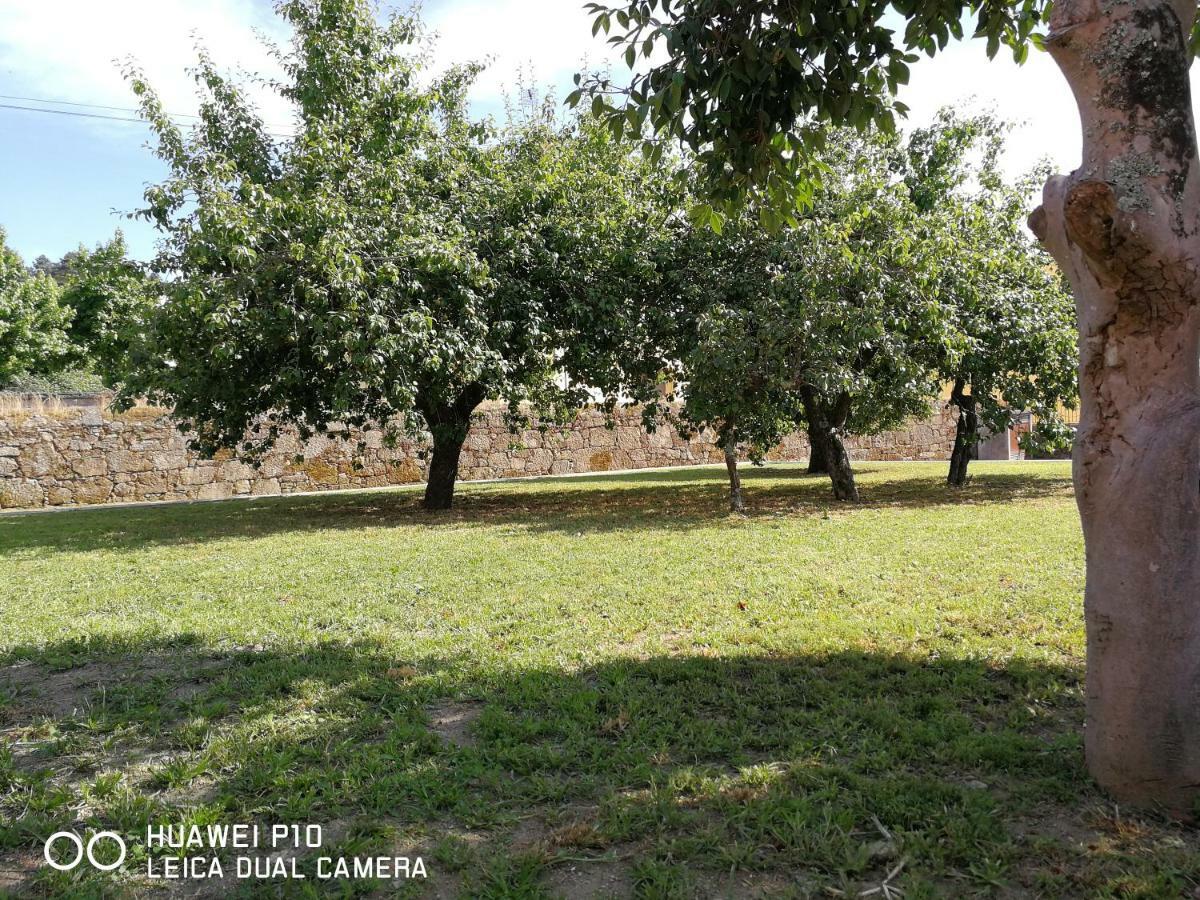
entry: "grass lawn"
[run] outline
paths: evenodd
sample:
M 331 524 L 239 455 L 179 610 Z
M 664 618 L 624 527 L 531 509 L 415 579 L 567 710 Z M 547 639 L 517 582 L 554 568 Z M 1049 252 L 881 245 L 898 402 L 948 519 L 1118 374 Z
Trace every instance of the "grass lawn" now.
M 653 897 L 1190 897 L 1200 884 L 1197 831 L 1116 808 L 1091 785 L 1082 766 L 1082 544 L 1066 464 L 980 464 L 968 489 L 948 492 L 942 465 L 862 464 L 863 505 L 835 507 L 826 481 L 787 466 L 747 472 L 747 517 L 729 517 L 720 468 L 464 486 L 455 513 L 423 514 L 415 490 L 0 517 L 0 890 L 23 896 L 210 896 Z M 327 855 L 422 855 L 426 881 L 147 882 L 147 863 L 171 851 L 145 848 L 146 823 L 321 823 Z M 58 873 L 40 864 L 44 839 L 55 830 L 104 827 L 127 834 L 130 860 L 115 873 Z M 315 876 L 315 854 L 298 855 L 299 871 Z

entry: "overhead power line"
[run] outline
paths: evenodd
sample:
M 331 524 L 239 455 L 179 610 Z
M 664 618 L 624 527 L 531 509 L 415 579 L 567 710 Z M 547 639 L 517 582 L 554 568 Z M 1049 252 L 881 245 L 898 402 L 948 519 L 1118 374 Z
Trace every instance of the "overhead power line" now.
M 135 113 L 139 115 L 135 118 L 69 110 L 56 109 L 41 106 L 35 107 L 0 102 L 0 109 L 52 114 L 74 117 L 148 125 L 147 119 L 140 117 L 140 110 L 132 108 L 109 106 L 71 101 L 55 100 L 4 95 L 0 95 L 0 99 L 20 101 L 24 103 L 37 103 L 66 105 L 83 108 Z M 198 120 L 202 117 L 191 114 L 165 113 L 170 118 L 182 118 Z M 295 134 L 287 134 L 277 131 L 267 131 L 270 136 L 287 139 L 294 138 Z
M 0 94 L 0 100 L 6 100 L 78 107 L 140 114 L 140 110 L 133 108 L 63 100 L 7 95 Z M 167 113 L 174 118 L 201 118 L 192 114 Z
M 106 115 L 65 110 L 58 110 L 47 108 L 28 107 L 4 103 L 0 103 L 0 108 L 14 110 L 44 113 L 85 118 L 144 124 L 148 124 L 143 119 L 119 117 Z

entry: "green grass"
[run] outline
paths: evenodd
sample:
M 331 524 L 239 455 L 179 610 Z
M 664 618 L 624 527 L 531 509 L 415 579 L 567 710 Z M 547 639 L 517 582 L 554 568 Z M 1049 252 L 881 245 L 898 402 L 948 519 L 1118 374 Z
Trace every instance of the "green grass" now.
M 0 886 L 23 896 L 155 895 L 146 881 L 145 823 L 321 822 L 330 854 L 422 855 L 431 876 L 421 883 L 277 881 L 271 895 L 532 897 L 855 896 L 884 884 L 908 897 L 1182 897 L 1200 885 L 1196 831 L 1112 807 L 1088 780 L 1082 764 L 1082 547 L 1066 464 L 978 465 L 967 490 L 947 491 L 940 465 L 862 465 L 863 505 L 839 508 L 827 499 L 828 483 L 783 466 L 747 473 L 748 517 L 729 517 L 720 469 L 463 486 L 455 513 L 423 514 L 413 490 L 0 517 Z M 130 834 L 130 863 L 113 876 L 39 868 L 43 838 L 56 829 L 107 827 Z M 247 897 L 269 888 L 241 882 Z

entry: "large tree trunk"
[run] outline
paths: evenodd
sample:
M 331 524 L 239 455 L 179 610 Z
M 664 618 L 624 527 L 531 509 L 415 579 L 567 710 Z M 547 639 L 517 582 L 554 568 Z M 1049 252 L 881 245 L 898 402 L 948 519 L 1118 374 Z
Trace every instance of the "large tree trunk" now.
M 1074 92 L 1082 117 L 1085 156 L 1079 171 L 1050 181 L 1030 224 L 1071 279 L 1077 301 L 1080 330 L 1081 417 L 1074 456 L 1075 485 L 1087 550 L 1087 720 L 1085 738 L 1087 763 L 1095 779 L 1119 800 L 1187 814 L 1200 799 L 1200 372 L 1197 313 L 1200 201 L 1186 34 L 1196 14 L 1196 2 L 1059 0 L 1053 11 L 1048 45 Z
M 485 396 L 483 389 L 473 384 L 451 403 L 421 406 L 432 437 L 432 454 L 427 473 L 427 484 L 424 499 L 424 508 L 431 511 L 448 510 L 452 508 L 461 452 L 470 428 L 471 415 Z
M 978 440 L 978 418 L 975 399 L 972 395 L 965 394 L 965 383 L 960 379 L 955 384 L 950 403 L 959 409 L 955 438 L 947 484 L 953 487 L 962 487 L 967 483 L 968 467 Z
M 468 428 L 454 429 L 444 427 L 433 431 L 433 444 L 431 458 L 427 473 L 427 482 L 423 505 L 427 510 L 434 511 L 448 510 L 452 508 L 461 452 Z
M 737 454 L 736 441 L 728 438 L 723 445 L 724 455 L 730 482 L 730 507 L 732 512 L 739 513 L 744 512 L 744 501 Z
M 808 430 L 810 453 L 808 463 L 807 474 L 814 475 L 829 474 L 829 465 L 828 458 L 821 449 L 825 444 L 818 440 L 814 440 L 813 430 L 810 425 Z
M 859 496 L 850 461 L 842 439 L 841 431 L 849 417 L 850 407 L 850 396 L 842 393 L 833 404 L 826 404 L 813 388 L 801 387 L 801 396 L 805 410 L 810 438 L 814 451 L 826 461 L 835 499 L 839 501 L 858 502 Z

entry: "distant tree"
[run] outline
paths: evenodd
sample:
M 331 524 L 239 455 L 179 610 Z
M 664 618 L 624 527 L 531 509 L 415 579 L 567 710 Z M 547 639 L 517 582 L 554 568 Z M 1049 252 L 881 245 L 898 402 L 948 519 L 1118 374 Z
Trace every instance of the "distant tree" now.
M 1010 127 L 990 115 L 963 116 L 948 108 L 940 112 L 934 125 L 914 130 L 898 159 L 898 166 L 915 205 L 926 214 L 945 217 L 950 241 L 944 245 L 942 297 L 953 311 L 954 327 L 962 339 L 939 365 L 940 376 L 951 387 L 950 404 L 958 409 L 956 436 L 947 483 L 962 487 L 983 429 L 996 434 L 1013 427 L 1019 414 L 1033 413 L 1036 426 L 1028 438 L 1034 446 L 1055 449 L 1069 443 L 1072 433 L 1063 423 L 1059 409 L 1077 404 L 1075 304 L 1057 266 L 1026 230 L 1025 220 L 1035 186 L 1046 178 L 1042 171 L 1014 183 L 1006 182 L 998 166 Z
M 777 245 L 745 216 L 728 221 L 720 234 L 704 227 L 677 225 L 673 250 L 663 257 L 667 270 L 659 295 L 649 301 L 661 306 L 660 294 L 669 294 L 677 311 L 656 345 L 666 353 L 659 367 L 676 389 L 668 398 L 681 401 L 679 407 L 667 407 L 666 416 L 685 435 L 711 428 L 724 455 L 730 480 L 730 509 L 737 513 L 745 509 L 738 460 L 743 453 L 757 463 L 796 426 L 802 415 L 787 352 L 779 345 L 775 329 L 780 315 L 774 313 L 771 295 L 772 257 Z
M 451 506 L 460 453 L 475 409 L 486 399 L 504 400 L 515 417 L 524 401 L 546 416 L 560 416 L 586 399 L 585 391 L 561 384 L 560 369 L 576 367 L 603 375 L 603 352 L 589 352 L 592 327 L 625 302 L 612 293 L 630 289 L 618 270 L 638 266 L 640 233 L 658 228 L 642 195 L 650 171 L 604 130 L 579 119 L 563 125 L 535 112 L 504 127 L 468 121 L 465 98 L 476 69 L 458 67 L 431 81 L 420 68 L 418 20 L 398 13 L 381 26 L 366 0 L 285 0 L 276 9 L 295 34 L 290 49 L 279 51 L 286 76 L 276 89 L 297 108 L 296 138 L 276 142 L 242 93 L 202 55 L 196 73 L 203 94 L 198 127 L 185 138 L 139 73 L 130 76 L 172 174 L 147 192 L 147 215 L 165 235 L 155 267 L 164 277 L 165 302 L 149 315 L 145 353 L 138 354 L 123 399 L 143 392 L 172 407 L 208 453 L 222 446 L 259 451 L 288 423 L 306 437 L 338 422 L 366 428 L 402 421 L 410 432 L 427 429 L 433 444 L 424 505 L 433 510 Z M 255 439 L 244 436 L 254 423 L 264 426 Z
M 935 362 L 952 353 L 957 336 L 942 299 L 943 247 L 949 238 L 942 218 L 925 215 L 913 204 L 907 190 L 888 177 L 885 148 L 863 142 L 839 166 L 853 166 L 853 173 L 837 183 L 831 180 L 818 190 L 810 213 L 801 216 L 798 226 L 784 230 L 772 292 L 779 315 L 772 328 L 773 337 L 787 357 L 812 445 L 827 465 L 836 500 L 858 500 L 858 493 L 844 440 L 845 436 L 877 434 L 927 412 L 939 385 Z
M 154 303 L 159 290 L 159 282 L 145 273 L 140 265 L 129 259 L 123 234 L 118 230 L 112 239 L 89 250 L 83 246 L 64 256 L 58 280 L 62 286 L 61 301 L 72 313 L 68 334 L 81 364 L 95 371 L 111 386 L 120 384 L 128 367 L 131 345 L 139 341 L 139 329 Z
M 939 389 L 939 367 L 960 356 L 962 339 L 951 311 L 952 270 L 965 252 L 955 219 L 918 203 L 918 191 L 937 183 L 940 174 L 927 169 L 910 182 L 912 149 L 889 136 L 830 130 L 819 163 L 829 173 L 793 224 L 771 232 L 762 229 L 753 207 L 727 219 L 714 231 L 702 212 L 699 224 L 685 232 L 669 262 L 674 274 L 666 283 L 688 313 L 675 319 L 672 349 L 683 391 L 682 424 L 694 428 L 712 427 L 726 452 L 735 510 L 741 503 L 735 459 L 739 447 L 758 462 L 787 432 L 806 427 L 817 468 L 830 476 L 836 499 L 855 500 L 858 494 L 844 439 L 849 434 L 873 434 L 897 426 L 913 415 L 926 414 Z
M 961 351 L 948 358 L 940 373 L 952 386 L 950 403 L 960 411 L 947 483 L 956 487 L 966 483 L 969 463 L 981 436 L 980 427 L 991 433 L 1002 433 L 1016 424 L 1017 414 L 1031 413 L 1035 426 L 1028 439 L 1033 447 L 1056 449 L 1069 445 L 1074 433 L 1062 421 L 1061 411 L 1078 403 L 1077 336 L 1074 303 L 1062 274 L 1047 254 L 1030 240 L 1024 225 L 1029 189 L 1017 186 L 982 194 L 958 205 L 957 219 L 964 264 L 947 272 L 956 327 L 965 340 Z
M 35 275 L 39 273 L 49 275 L 54 278 L 56 271 L 60 270 L 60 264 L 52 260 L 44 254 L 40 254 L 29 267 L 29 271 L 30 275 Z
M 66 280 L 69 268 L 82 249 L 82 245 L 78 250 L 69 251 L 57 260 L 52 260 L 44 254 L 39 255 L 29 268 L 31 275 L 40 273 L 48 275 L 61 285 Z
M 41 273 L 30 275 L 18 254 L 7 246 L 5 232 L 0 228 L 0 388 L 22 375 L 48 375 L 61 370 L 70 360 L 70 345 L 66 334 L 69 312 L 60 304 L 59 289 L 52 277 Z

